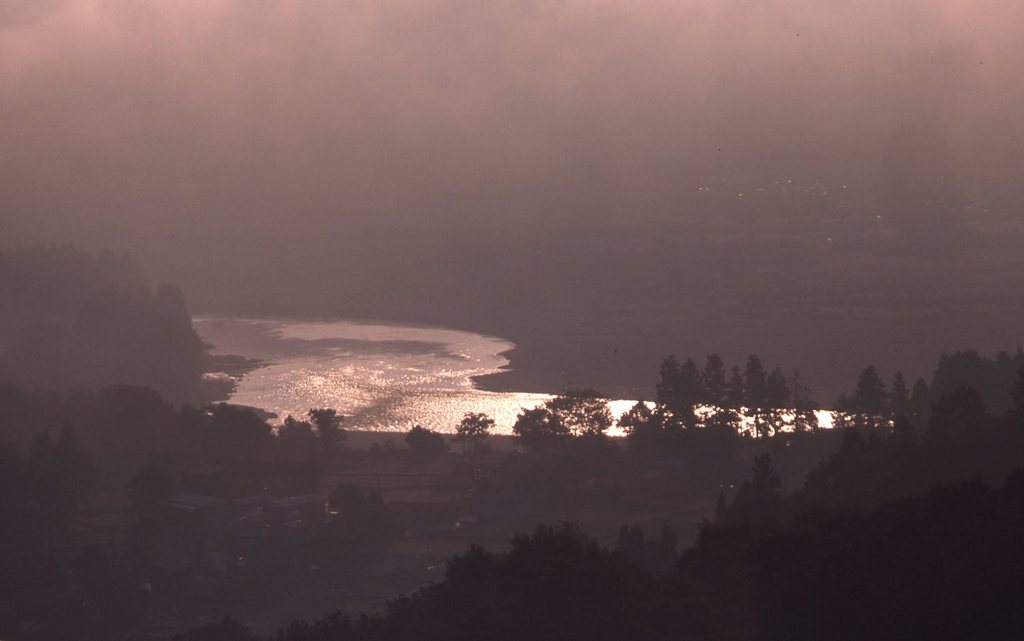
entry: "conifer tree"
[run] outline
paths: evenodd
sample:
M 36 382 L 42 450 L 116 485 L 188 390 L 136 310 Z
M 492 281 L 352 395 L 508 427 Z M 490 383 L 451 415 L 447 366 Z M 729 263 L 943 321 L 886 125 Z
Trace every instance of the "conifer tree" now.
M 704 402 L 720 407 L 726 402 L 727 386 L 726 373 L 723 362 L 719 355 L 716 353 L 708 356 L 704 368 L 702 378 L 703 387 L 705 394 Z
M 897 371 L 894 375 L 889 399 L 890 411 L 893 416 L 906 415 L 910 410 L 910 395 L 903 375 L 901 371 Z
M 1018 423 L 1024 425 L 1024 369 L 1019 370 L 1017 378 L 1011 391 L 1011 397 L 1012 401 L 1011 412 L 1016 419 Z
M 730 409 L 738 409 L 744 406 L 746 395 L 743 377 L 740 368 L 734 366 L 731 371 L 730 378 L 726 388 L 725 403 Z

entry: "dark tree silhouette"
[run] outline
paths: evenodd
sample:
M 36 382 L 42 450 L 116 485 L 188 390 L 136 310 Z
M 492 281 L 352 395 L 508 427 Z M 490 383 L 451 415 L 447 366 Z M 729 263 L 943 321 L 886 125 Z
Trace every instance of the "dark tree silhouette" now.
M 320 443 L 314 433 L 313 426 L 309 421 L 299 420 L 287 415 L 278 431 L 277 439 L 278 450 L 284 455 L 292 459 L 315 460 L 320 449 Z
M 731 370 L 730 378 L 726 388 L 725 397 L 725 403 L 727 407 L 737 410 L 744 406 L 746 402 L 746 392 L 743 377 L 740 368 L 734 366 Z
M 1024 425 L 1024 369 L 1020 369 L 1010 394 L 1012 403 L 1010 412 L 1012 416 L 1018 424 Z
M 918 378 L 913 385 L 910 401 L 910 417 L 913 423 L 922 429 L 925 425 L 930 411 L 930 391 L 927 384 L 923 378 Z
M 629 435 L 634 435 L 642 432 L 645 430 L 658 428 L 655 424 L 655 411 L 650 408 L 646 402 L 642 401 L 637 401 L 630 409 L 619 418 L 618 425 Z
M 790 379 L 789 384 L 794 412 L 793 425 L 795 432 L 813 431 L 818 428 L 818 420 L 814 410 L 816 406 L 811 396 L 811 391 L 800 372 L 797 368 Z
M 781 489 L 781 481 L 774 469 L 770 454 L 766 453 L 762 453 L 755 457 L 754 461 L 752 478 L 750 482 L 752 488 L 758 491 L 767 492 L 776 492 Z
M 637 524 L 628 525 L 624 524 L 620 528 L 619 533 L 614 548 L 615 552 L 623 555 L 628 559 L 637 564 L 641 561 L 644 553 L 645 537 L 642 528 Z
M 399 532 L 390 510 L 383 500 L 379 492 L 365 490 L 356 485 L 346 484 L 339 484 L 328 499 L 329 520 L 320 540 L 320 552 L 328 559 L 335 558 L 337 554 L 353 547 L 382 546 L 391 543 Z
M 860 373 L 855 390 L 848 400 L 851 411 L 874 416 L 879 416 L 886 413 L 888 406 L 885 385 L 873 365 L 869 365 Z
M 905 415 L 911 412 L 911 408 L 910 393 L 908 389 L 903 375 L 901 371 L 896 371 L 894 375 L 890 393 L 889 394 L 889 411 L 894 416 Z
M 854 427 L 873 428 L 883 426 L 888 419 L 889 410 L 888 397 L 885 385 L 872 364 L 864 368 L 859 376 L 856 387 L 853 393 L 840 402 L 839 409 L 852 415 L 852 423 Z
M 697 419 L 694 408 L 706 398 L 700 373 L 692 359 L 688 359 L 681 365 L 673 355 L 663 361 L 660 370 L 660 378 L 656 388 L 656 401 L 667 408 L 671 417 L 683 427 L 688 428 L 696 427 Z
M 328 448 L 334 447 L 345 440 L 346 436 L 345 432 L 341 427 L 344 420 L 343 416 L 337 413 L 335 409 L 325 409 L 309 409 L 308 416 L 310 421 L 317 432 L 324 446 Z
M 470 412 L 466 413 L 456 428 L 459 439 L 465 444 L 472 444 L 475 449 L 484 441 L 495 424 L 494 420 L 484 413 L 478 413 Z
M 449 448 L 444 436 L 436 432 L 415 424 L 406 434 L 404 438 L 411 460 L 416 463 L 423 463 L 437 458 L 445 454 Z
M 521 410 L 513 427 L 513 431 L 523 446 L 532 450 L 544 449 L 555 446 L 572 436 L 568 428 L 559 417 L 544 406 L 535 408 Z
M 764 421 L 760 424 L 765 431 L 761 436 L 770 436 L 779 432 L 785 425 L 783 414 L 784 410 L 790 409 L 792 405 L 792 392 L 789 387 L 789 383 L 780 368 L 774 368 L 769 374 L 766 380 L 766 403 L 768 411 Z
M 37 433 L 30 444 L 28 460 L 24 468 L 26 497 L 31 501 L 32 510 L 42 526 L 52 532 L 64 531 L 70 527 L 73 513 L 84 491 L 93 478 L 93 466 L 78 443 L 73 426 L 66 421 L 55 444 L 46 431 Z
M 638 401 L 624 414 L 619 418 L 618 425 L 627 433 L 627 440 L 631 451 L 645 457 L 654 456 L 664 452 L 667 440 L 671 440 L 671 433 L 667 431 L 665 418 L 660 405 L 653 410 L 644 401 Z
M 754 431 L 757 436 L 765 436 L 770 434 L 771 428 L 766 419 L 766 412 L 769 402 L 769 393 L 766 373 L 758 355 L 749 355 L 744 372 L 744 404 L 747 416 L 754 419 Z
M 607 398 L 596 390 L 583 389 L 568 391 L 549 400 L 539 407 L 521 411 L 512 429 L 524 447 L 535 450 L 556 446 L 574 437 L 602 437 L 615 421 L 607 405 Z
M 729 503 L 728 498 L 724 490 L 720 490 L 716 500 L 716 503 L 714 517 L 715 521 L 722 522 L 726 519 Z
M 716 353 L 708 356 L 705 365 L 702 376 L 702 383 L 705 394 L 703 402 L 720 407 L 726 403 L 727 389 L 727 381 L 725 367 L 719 355 Z
M 771 371 L 766 380 L 767 406 L 774 409 L 781 409 L 788 408 L 792 402 L 792 391 L 790 390 L 788 381 L 780 368 L 776 368 Z
M 194 440 L 198 455 L 221 460 L 234 457 L 258 456 L 273 449 L 274 441 L 271 427 L 251 409 L 222 403 L 210 407 L 203 413 L 182 415 L 189 419 L 190 438 Z
M 933 405 L 927 435 L 928 439 L 946 439 L 958 433 L 965 433 L 976 432 L 989 423 L 990 417 L 978 392 L 972 388 L 960 386 L 948 394 L 941 395 L 938 402 Z
M 976 390 L 987 408 L 997 415 L 1010 409 L 1011 399 L 1006 392 L 1014 385 L 1020 370 L 1024 368 L 1024 351 L 1019 349 L 1011 355 L 1006 352 L 1000 352 L 993 358 L 981 356 L 976 350 L 959 351 L 949 354 L 940 355 L 930 387 L 931 395 L 930 400 L 935 403 L 942 394 L 948 394 L 959 386 L 970 387 Z
M 916 439 L 914 427 L 905 414 L 898 414 L 893 421 L 893 429 L 892 436 L 893 442 L 902 445 L 913 444 Z
M 567 391 L 546 402 L 544 407 L 556 416 L 573 437 L 592 436 L 601 436 L 613 425 L 614 419 L 607 405 L 607 397 L 598 391 L 590 389 L 580 389 Z
M 632 564 L 643 569 L 649 573 L 655 575 L 663 574 L 672 568 L 677 559 L 676 548 L 678 544 L 678 538 L 668 525 L 664 524 L 656 537 L 647 538 L 642 528 L 637 523 L 630 526 L 622 525 L 613 551 L 628 560 Z
M 744 372 L 744 404 L 749 407 L 758 409 L 767 407 L 769 393 L 766 374 L 761 361 L 757 355 L 749 355 Z
M 773 466 L 770 454 L 766 452 L 754 457 L 752 478 L 741 485 L 726 512 L 726 522 L 771 520 L 776 517 L 781 499 L 781 481 Z

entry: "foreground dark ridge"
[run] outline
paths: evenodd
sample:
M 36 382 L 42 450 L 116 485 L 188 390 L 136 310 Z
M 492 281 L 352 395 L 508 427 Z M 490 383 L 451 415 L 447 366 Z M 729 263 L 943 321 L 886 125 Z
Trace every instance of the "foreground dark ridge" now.
M 672 533 L 646 537 L 638 527 L 623 528 L 611 552 L 573 526 L 539 527 L 533 534 L 514 537 L 510 552 L 494 554 L 476 546 L 448 563 L 444 581 L 391 601 L 384 613 L 353 618 L 339 613 L 313 622 L 297 621 L 274 636 L 278 641 L 372 639 L 562 639 L 682 638 L 717 639 L 1011 638 L 1024 620 L 1017 605 L 1024 583 L 1017 569 L 1024 560 L 1019 541 L 1024 532 L 1024 470 L 1009 472 L 1024 460 L 1024 414 L 1022 406 L 999 420 L 986 417 L 976 395 L 966 389 L 935 408 L 929 430 L 919 439 L 901 418 L 888 434 L 847 429 L 840 449 L 817 465 L 798 492 L 784 497 L 769 454 L 756 457 L 752 476 L 729 502 L 723 495 L 714 522 L 703 526 L 697 544 L 675 560 Z M 260 638 L 230 618 L 175 638 L 189 641 Z M 996 491 L 977 477 L 982 474 L 1003 486 Z
M 448 562 L 444 581 L 390 602 L 384 614 L 353 618 L 339 613 L 312 622 L 296 621 L 271 638 L 277 641 L 322 641 L 422 639 L 686 639 L 842 639 L 889 638 L 914 639 L 1013 639 L 1024 621 L 1018 605 L 1023 586 L 1018 570 L 1024 560 L 1019 541 L 1024 534 L 1024 471 L 1019 471 L 999 491 L 977 481 L 938 487 L 923 498 L 905 500 L 863 512 L 817 511 L 796 519 L 788 525 L 750 523 L 708 526 L 699 542 L 674 565 L 653 574 L 641 565 L 645 549 L 622 545 L 610 552 L 572 526 L 540 527 L 532 534 L 514 537 L 510 552 L 495 554 L 475 547 Z M 176 641 L 244 641 L 261 639 L 230 618 L 175 637 Z

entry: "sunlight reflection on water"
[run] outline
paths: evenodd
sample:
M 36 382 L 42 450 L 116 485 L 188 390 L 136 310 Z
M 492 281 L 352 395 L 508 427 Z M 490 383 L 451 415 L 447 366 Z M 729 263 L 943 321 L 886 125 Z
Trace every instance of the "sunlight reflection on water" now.
M 520 410 L 535 407 L 551 397 L 547 394 L 497 393 L 475 389 L 471 377 L 498 372 L 509 362 L 501 353 L 513 348 L 512 342 L 464 331 L 348 321 L 302 322 L 260 319 L 204 318 L 195 320 L 195 326 L 203 340 L 214 346 L 213 354 L 235 354 L 264 361 L 267 365 L 249 373 L 240 383 L 230 402 L 262 408 L 280 416 L 303 416 L 310 408 L 333 407 L 346 416 L 346 428 L 382 431 L 405 431 L 415 423 L 441 432 L 452 432 L 465 412 L 484 412 L 495 418 L 497 433 L 509 433 Z
M 510 435 L 517 416 L 524 409 L 533 408 L 553 397 L 549 394 L 492 392 L 476 389 L 472 377 L 496 373 L 509 363 L 502 353 L 515 346 L 510 341 L 464 331 L 355 321 L 306 322 L 264 319 L 200 318 L 193 323 L 203 340 L 213 346 L 213 354 L 233 354 L 261 360 L 266 364 L 244 376 L 230 402 L 260 408 L 278 415 L 278 422 L 288 415 L 303 417 L 310 408 L 334 408 L 344 415 L 346 428 L 376 431 L 406 431 L 416 423 L 440 432 L 454 433 L 456 425 L 467 412 L 483 412 L 495 419 L 495 433 Z M 609 401 L 609 409 L 617 419 L 636 402 L 619 399 Z M 832 428 L 834 417 L 828 410 L 815 411 L 821 429 Z M 753 433 L 753 418 L 745 416 L 737 428 L 743 433 Z M 713 411 L 709 406 L 697 409 L 702 417 Z M 621 435 L 617 425 L 607 433 Z

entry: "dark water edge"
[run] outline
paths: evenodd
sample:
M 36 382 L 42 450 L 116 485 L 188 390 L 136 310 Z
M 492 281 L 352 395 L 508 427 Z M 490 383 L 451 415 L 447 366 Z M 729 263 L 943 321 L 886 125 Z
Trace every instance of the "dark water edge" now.
M 606 342 L 576 337 L 572 339 L 548 341 L 542 338 L 527 338 L 521 342 L 516 338 L 510 338 L 516 346 L 501 354 L 510 361 L 500 372 L 473 377 L 474 387 L 486 391 L 500 393 L 544 393 L 555 394 L 573 389 L 594 388 L 612 398 L 645 399 L 653 398 L 658 359 L 635 359 L 631 362 L 619 358 L 615 348 L 609 349 Z M 643 361 L 650 360 L 649 368 Z
M 480 390 L 497 393 L 543 393 L 554 394 L 571 389 L 592 388 L 614 398 L 653 399 L 658 365 L 668 351 L 666 338 L 658 332 L 643 331 L 639 336 L 629 334 L 628 328 L 616 326 L 613 330 L 596 321 L 600 316 L 589 317 L 589 323 L 581 323 L 575 316 L 558 323 L 538 322 L 534 319 L 503 317 L 500 322 L 466 322 L 465 318 L 423 318 L 411 314 L 385 320 L 372 315 L 287 317 L 272 315 L 265 317 L 209 311 L 196 314 L 197 318 L 250 318 L 291 322 L 351 322 L 403 327 L 460 331 L 496 338 L 513 343 L 513 348 L 499 353 L 510 361 L 500 372 L 471 377 L 474 387 Z M 203 373 L 226 373 L 234 382 L 204 380 L 204 398 L 209 402 L 228 401 L 244 375 L 267 364 L 256 359 L 227 355 L 211 355 Z

